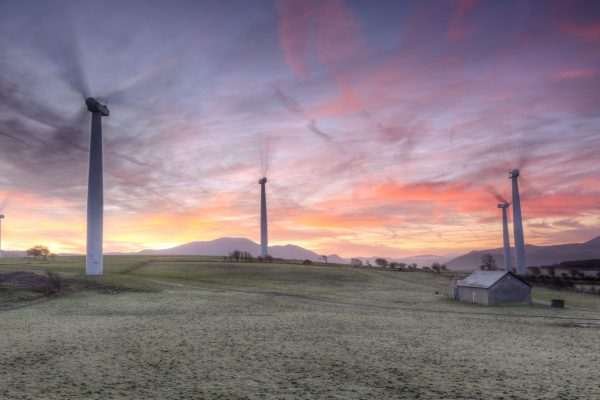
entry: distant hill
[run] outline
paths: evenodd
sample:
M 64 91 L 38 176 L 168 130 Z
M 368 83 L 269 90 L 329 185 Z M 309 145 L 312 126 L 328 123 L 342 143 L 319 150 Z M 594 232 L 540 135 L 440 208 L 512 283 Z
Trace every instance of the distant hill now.
M 592 259 L 596 259 L 600 258 L 600 236 L 586 242 L 547 246 L 542 246 L 526 245 L 525 249 L 527 264 L 529 266 L 537 266 L 557 264 L 566 261 Z M 478 269 L 481 262 L 481 257 L 487 253 L 492 254 L 501 268 L 504 264 L 504 260 L 502 248 L 491 249 L 478 251 L 472 251 L 464 255 L 458 257 L 446 263 L 451 269 L 466 270 L 471 270 Z M 511 248 L 511 253 L 514 258 L 514 248 Z
M 8 258 L 13 257 L 26 257 L 26 251 L 2 250 L 0 254 L 0 256 Z
M 245 251 L 250 253 L 254 256 L 260 255 L 260 245 L 246 238 L 234 238 L 226 237 L 208 241 L 197 241 L 188 243 L 167 249 L 159 250 L 143 250 L 137 253 L 141 255 L 195 255 L 218 256 L 225 256 L 235 250 Z M 286 245 L 279 245 L 269 246 L 269 254 L 276 258 L 292 259 L 318 261 L 321 255 L 314 252 L 295 245 L 288 244 Z M 337 255 L 328 255 L 328 262 L 333 263 L 349 263 L 349 261 Z
M 246 251 L 256 256 L 260 253 L 260 247 L 257 243 L 245 238 L 232 238 L 226 237 L 208 241 L 197 241 L 188 243 L 167 249 L 157 250 L 143 250 L 138 252 L 138 254 L 145 255 L 194 255 L 217 256 L 223 256 L 227 255 L 234 250 Z

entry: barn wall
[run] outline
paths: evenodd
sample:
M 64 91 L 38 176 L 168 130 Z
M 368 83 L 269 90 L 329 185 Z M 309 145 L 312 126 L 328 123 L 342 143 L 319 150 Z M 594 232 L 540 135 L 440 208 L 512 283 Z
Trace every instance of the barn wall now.
M 492 305 L 515 304 L 531 304 L 531 287 L 530 287 L 518 279 L 509 275 L 507 275 L 491 287 L 488 291 L 489 304 Z
M 487 305 L 488 303 L 488 293 L 487 289 L 458 286 L 458 290 L 459 300 L 467 302 L 473 302 L 473 294 L 475 294 L 475 303 Z

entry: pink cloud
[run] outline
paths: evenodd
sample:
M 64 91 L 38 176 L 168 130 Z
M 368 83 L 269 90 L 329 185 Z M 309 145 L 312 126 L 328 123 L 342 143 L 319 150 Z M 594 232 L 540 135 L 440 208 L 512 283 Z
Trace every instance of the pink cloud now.
M 340 89 L 340 95 L 316 107 L 315 116 L 342 115 L 360 110 L 360 100 L 356 91 L 350 83 L 351 79 L 344 72 L 348 63 L 358 60 L 364 53 L 365 46 L 361 32 L 361 23 L 350 8 L 341 0 L 328 0 L 319 2 L 307 1 L 300 2 L 285 0 L 278 0 L 278 6 L 280 17 L 280 39 L 287 64 L 297 77 L 304 78 L 310 73 L 307 61 L 311 49 L 315 49 L 319 59 L 333 76 Z
M 449 26 L 447 34 L 448 38 L 454 41 L 458 41 L 464 39 L 473 34 L 476 28 L 471 17 L 472 12 L 476 7 L 479 1 L 475 0 L 459 0 L 454 11 L 453 12 L 450 19 Z
M 361 24 L 359 20 L 347 6 L 340 0 L 309 1 L 278 0 L 280 39 L 286 61 L 297 77 L 305 77 L 308 73 L 307 58 L 311 47 L 315 48 L 320 59 L 333 73 L 338 68 L 340 63 L 344 63 L 356 56 L 360 51 L 362 40 L 360 32 Z
M 362 49 L 361 24 L 359 20 L 347 6 L 340 0 L 329 0 L 322 3 L 318 17 L 318 26 L 316 32 L 316 43 L 318 52 L 320 57 L 330 69 L 335 69 L 339 67 L 339 64 L 344 63 L 354 58 L 361 53 Z
M 313 1 L 306 1 L 302 2 L 290 0 L 278 0 L 277 5 L 280 16 L 280 38 L 282 47 L 287 64 L 297 77 L 305 77 L 308 72 L 306 61 L 308 55 L 309 45 L 309 32 L 318 4 Z
M 340 84 L 340 91 L 339 95 L 323 103 L 318 105 L 316 109 L 311 113 L 314 117 L 318 118 L 330 116 L 340 116 L 353 114 L 362 110 L 362 104 L 355 91 L 351 86 L 344 83 Z
M 555 78 L 560 79 L 582 79 L 594 77 L 596 75 L 596 71 L 589 69 L 575 69 L 573 70 L 567 70 L 561 71 L 555 75 Z
M 591 41 L 600 41 L 600 21 L 591 24 L 585 25 L 579 25 L 572 21 L 565 21 L 560 24 L 560 28 L 565 32 L 570 35 L 584 40 Z

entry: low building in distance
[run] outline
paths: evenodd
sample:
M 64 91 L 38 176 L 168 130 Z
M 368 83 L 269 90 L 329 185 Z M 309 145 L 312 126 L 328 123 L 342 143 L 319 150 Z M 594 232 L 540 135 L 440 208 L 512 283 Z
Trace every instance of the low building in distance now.
M 457 281 L 454 290 L 455 299 L 462 301 L 487 305 L 502 305 L 531 304 L 531 285 L 520 278 L 511 272 L 505 271 L 477 271 L 462 279 Z

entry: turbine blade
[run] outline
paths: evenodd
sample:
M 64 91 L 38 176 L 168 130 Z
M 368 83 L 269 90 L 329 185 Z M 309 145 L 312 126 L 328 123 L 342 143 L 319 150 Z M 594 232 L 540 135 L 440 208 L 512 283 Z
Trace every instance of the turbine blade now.
M 113 89 L 98 97 L 114 104 L 120 104 L 124 93 L 133 90 L 147 82 L 151 79 L 159 75 L 171 67 L 178 64 L 180 60 L 170 59 L 163 63 L 149 69 L 124 81 Z
M 58 3 L 52 3 L 52 7 L 40 9 L 40 14 L 34 15 L 24 29 L 23 35 L 30 41 L 31 46 L 48 59 L 55 61 L 60 78 L 76 93 L 84 99 L 90 95 L 89 85 L 85 74 L 82 59 L 82 55 L 78 41 L 79 35 L 76 27 L 75 20 L 68 9 Z
M 3 132 L 0 131 L 0 136 L 6 137 L 23 145 L 24 146 L 28 146 L 28 144 L 26 141 L 22 140 L 17 137 L 7 133 Z
M 0 199 L 0 214 L 2 213 L 9 203 L 9 200 L 6 198 L 2 198 L 4 199 Z
M 268 185 L 272 189 L 271 192 L 273 195 L 275 200 L 280 203 L 284 207 L 291 207 L 299 209 L 303 207 L 299 203 L 291 198 L 288 194 L 286 193 L 290 191 L 285 187 L 272 182 L 268 183 Z
M 260 160 L 262 177 L 266 177 L 268 175 L 270 162 L 270 156 L 271 138 L 270 134 L 266 134 L 261 136 L 260 141 Z
M 90 149 L 85 145 L 87 136 L 84 134 L 85 130 L 84 128 L 87 115 L 86 109 L 83 106 L 78 113 L 71 120 L 56 126 L 51 136 L 51 140 L 47 140 L 46 146 L 52 151 L 57 154 L 64 154 L 74 150 L 86 152 Z
M 490 185 L 486 189 L 492 196 L 500 202 L 503 203 L 508 203 L 505 197 L 498 193 L 498 192 L 495 187 L 494 187 Z

